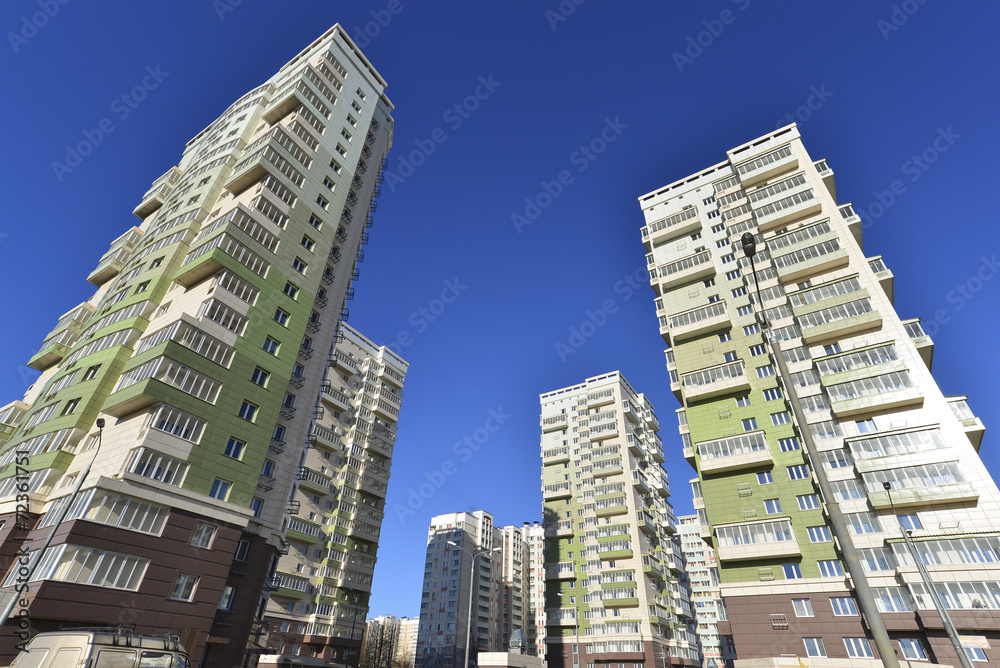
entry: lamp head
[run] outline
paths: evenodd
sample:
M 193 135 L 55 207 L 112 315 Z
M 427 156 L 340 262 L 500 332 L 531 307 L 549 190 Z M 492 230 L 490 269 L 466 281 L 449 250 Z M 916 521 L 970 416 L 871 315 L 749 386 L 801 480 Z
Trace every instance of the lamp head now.
M 458 544 L 455 542 L 450 540 L 446 542 L 448 543 L 446 544 L 456 547 L 458 547 Z
M 741 243 L 744 253 L 748 257 L 753 258 L 756 251 L 756 241 L 753 234 L 749 232 L 745 232 L 741 237 Z
M 888 492 L 891 488 L 891 483 L 888 481 L 884 481 L 883 484 L 883 488 Z
M 96 426 L 100 429 L 103 429 L 105 425 L 105 420 L 102 418 L 97 418 L 96 422 Z

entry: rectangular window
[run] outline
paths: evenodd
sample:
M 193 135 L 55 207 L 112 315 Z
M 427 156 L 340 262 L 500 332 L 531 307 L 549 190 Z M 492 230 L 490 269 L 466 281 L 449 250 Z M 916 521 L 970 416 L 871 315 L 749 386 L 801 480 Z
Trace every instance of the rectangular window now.
M 802 575 L 800 567 L 798 564 L 784 564 L 783 569 L 784 575 L 786 579 L 801 579 Z
M 80 398 L 76 398 L 67 402 L 62 410 L 61 415 L 70 415 L 74 413 L 79 405 L 81 400 Z
M 814 617 L 814 611 L 810 599 L 806 598 L 800 599 L 792 599 L 793 607 L 796 617 Z
M 782 452 L 794 451 L 800 449 L 799 443 L 795 437 L 792 438 L 779 439 L 779 445 Z
M 763 472 L 757 472 L 757 479 L 759 485 L 774 483 L 772 475 L 770 471 Z
M 749 431 L 757 429 L 757 424 L 755 418 L 747 418 L 742 420 L 742 426 L 744 431 Z
M 215 479 L 212 484 L 209 494 L 212 498 L 225 501 L 227 500 L 232 484 L 229 482 L 224 481 L 220 479 Z
M 226 586 L 223 591 L 222 597 L 219 604 L 218 609 L 226 611 L 231 610 L 236 597 L 237 588 L 230 586 Z
M 253 422 L 257 416 L 258 406 L 244 400 L 238 413 L 239 417 L 248 421 Z
M 775 372 L 772 365 L 767 365 L 756 368 L 757 377 L 761 378 L 773 376 Z
M 303 235 L 301 242 L 301 245 L 308 250 L 312 251 L 315 247 L 316 242 L 312 239 L 306 235 Z
M 820 508 L 819 497 L 815 494 L 809 494 L 807 495 L 803 495 L 797 496 L 798 505 L 800 510 L 815 510 Z
M 750 405 L 750 399 L 749 395 L 744 395 L 740 396 L 737 396 L 735 400 L 737 407 L 744 407 Z
M 196 528 L 194 533 L 190 541 L 190 545 L 201 548 L 210 549 L 214 540 L 216 533 L 216 527 L 209 524 L 199 523 Z
M 743 327 L 743 332 L 745 336 L 748 336 L 756 334 L 760 332 L 759 324 L 753 324 Z
M 765 400 L 768 401 L 777 400 L 782 398 L 782 393 L 780 388 L 772 388 L 764 391 Z
M 283 326 L 287 326 L 289 315 L 288 313 L 279 308 L 275 312 L 273 316 L 273 320 L 279 324 Z
M 841 352 L 841 349 L 838 343 L 833 343 L 835 344 L 824 345 L 824 353 L 827 355 L 831 355 L 836 354 Z
M 782 510 L 780 499 L 770 499 L 764 501 L 765 510 L 767 514 L 776 514 L 781 512 Z
M 868 639 L 866 638 L 844 638 L 844 642 L 847 650 L 849 658 L 875 658 Z
M 818 562 L 820 572 L 822 577 L 836 577 L 843 576 L 844 572 L 841 563 L 837 560 L 824 560 Z
M 731 334 L 732 333 L 726 332 L 721 334 L 720 335 L 719 333 L 718 338 L 720 342 L 727 342 L 731 340 L 732 339 Z
M 309 222 L 315 229 L 320 230 L 322 226 L 322 220 L 315 215 L 311 214 Z
M 827 656 L 824 644 L 822 638 L 816 637 L 814 638 L 803 638 L 806 650 L 806 652 L 808 657 L 825 657 Z
M 735 271 L 730 271 L 726 273 L 727 280 L 735 280 L 740 278 L 741 274 L 739 270 L 733 270 Z
M 799 465 L 797 466 L 793 466 L 787 467 L 787 470 L 790 480 L 796 480 L 805 479 L 809 477 L 808 467 L 804 465 Z
M 82 379 L 84 381 L 90 380 L 96 377 L 101 366 L 102 365 L 98 364 L 87 368 Z
M 916 514 L 908 514 L 904 515 L 899 515 L 898 518 L 899 522 L 905 530 L 910 531 L 919 530 L 923 529 L 921 522 Z
M 329 204 L 329 201 L 325 199 L 322 195 L 318 195 L 316 199 L 316 204 L 322 208 L 322 209 L 326 210 Z
M 759 344 L 750 347 L 750 352 L 751 356 L 758 356 L 766 354 L 766 349 L 764 345 Z
M 308 265 L 303 261 L 300 258 L 296 257 L 292 264 L 293 269 L 303 274 L 306 272 Z
M 173 588 L 170 599 L 174 600 L 190 602 L 193 598 L 200 577 L 193 575 L 179 574 Z
M 256 384 L 262 387 L 266 387 L 268 382 L 269 377 L 269 373 L 265 371 L 259 367 L 257 367 L 252 374 L 251 381 Z
M 831 533 L 828 527 L 824 526 L 808 527 L 808 533 L 811 543 L 818 543 L 831 542 L 832 540 Z
M 241 459 L 246 447 L 245 443 L 234 438 L 230 437 L 223 453 L 228 457 L 239 460 Z
M 966 655 L 971 661 L 976 662 L 983 662 L 987 661 L 985 653 L 982 648 L 976 648 L 973 647 L 969 648 L 964 648 Z
M 830 599 L 831 604 L 834 616 L 858 616 L 858 609 L 854 600 L 850 597 L 835 597 Z
M 235 556 L 236 560 L 244 562 L 248 561 L 250 551 L 251 543 L 247 540 L 241 540 L 238 545 Z
M 733 362 L 737 360 L 737 355 L 735 351 L 732 351 L 724 353 L 724 361 L 729 362 Z
M 870 419 L 865 419 L 856 421 L 856 425 L 859 433 L 868 433 L 876 431 L 874 420 Z
M 721 262 L 724 264 L 734 262 L 736 258 L 734 254 L 729 254 L 721 256 Z
M 778 413 L 771 414 L 772 425 L 777 426 L 791 423 L 790 422 L 790 414 L 786 411 Z
M 283 290 L 284 294 L 294 299 L 296 298 L 299 291 L 299 288 L 294 285 L 287 282 Z
M 731 290 L 733 298 L 738 298 L 747 294 L 746 286 Z

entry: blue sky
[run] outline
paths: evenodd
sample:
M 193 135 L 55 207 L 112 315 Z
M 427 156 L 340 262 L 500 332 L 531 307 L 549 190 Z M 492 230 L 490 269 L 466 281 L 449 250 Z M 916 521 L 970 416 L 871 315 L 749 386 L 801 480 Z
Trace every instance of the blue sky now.
M 998 130 L 998 5 L 991 3 L 904 2 L 820 3 L 712 0 L 707 2 L 325 2 L 206 0 L 153 4 L 9 0 L 0 10 L 4 137 L 3 221 L 0 225 L 0 282 L 8 287 L 0 376 L 3 403 L 20 397 L 36 373 L 23 366 L 61 314 L 92 294 L 85 278 L 112 240 L 136 222 L 130 213 L 153 180 L 179 160 L 183 144 L 335 22 L 344 24 L 388 82 L 397 127 L 386 180 L 349 321 L 377 343 L 392 344 L 410 363 L 372 601 L 372 614 L 417 614 L 426 527 L 433 514 L 484 508 L 502 525 L 540 518 L 538 395 L 617 368 L 658 408 L 676 512 L 690 513 L 690 468 L 683 458 L 641 244 L 638 196 L 724 159 L 725 150 L 766 133 L 796 114 L 807 150 L 834 168 L 840 201 L 854 201 L 865 223 L 865 251 L 882 255 L 895 275 L 895 304 L 904 317 L 922 316 L 935 341 L 934 372 L 945 394 L 969 394 L 969 404 L 990 430 L 1000 427 L 997 280 L 991 280 L 1000 244 L 994 200 Z M 112 130 L 69 172 L 51 165 L 103 121 Z M 1000 466 L 990 431 L 981 453 L 994 476 Z M 144 100 L 127 105 L 120 97 L 146 80 Z M 570 338 L 588 318 L 602 322 L 588 338 Z M 408 500 L 425 481 L 435 487 L 429 499 Z M 604 133 L 601 154 L 580 151 Z M 489 435 L 477 451 L 455 444 Z M 476 92 L 467 112 L 453 109 Z

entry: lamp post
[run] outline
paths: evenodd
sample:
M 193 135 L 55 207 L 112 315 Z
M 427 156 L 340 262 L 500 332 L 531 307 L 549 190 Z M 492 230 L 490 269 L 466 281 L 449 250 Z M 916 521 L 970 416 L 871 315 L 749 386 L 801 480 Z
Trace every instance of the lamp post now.
M 757 306 L 755 313 L 760 323 L 762 338 L 776 364 L 789 404 L 799 428 L 799 433 L 827 507 L 831 525 L 863 612 L 883 664 L 887 668 L 900 668 L 899 662 L 876 604 L 848 529 L 808 428 L 804 413 L 800 405 L 783 356 L 770 340 L 771 329 L 763 313 L 763 305 L 754 262 L 756 250 L 756 239 L 752 233 L 746 232 L 741 237 L 741 245 L 744 253 L 750 260 L 757 296 Z
M 353 602 L 354 606 L 353 607 L 352 623 L 348 646 L 345 655 L 345 668 L 349 668 L 349 660 L 353 645 L 353 636 L 355 631 L 355 627 L 359 600 L 359 596 L 355 595 Z
M 579 607 L 577 603 L 573 602 L 574 608 L 575 633 L 574 640 L 572 662 L 574 666 L 578 664 L 579 658 Z M 557 596 L 561 598 L 573 598 L 567 593 L 557 592 Z
M 945 629 L 963 667 L 968 668 L 973 668 L 970 661 L 963 649 L 956 629 L 947 610 L 941 602 L 933 581 L 923 562 L 919 557 L 913 545 L 909 532 L 903 526 L 895 509 L 891 494 L 892 484 L 888 481 L 884 481 L 883 487 L 887 495 L 891 509 L 899 524 L 907 551 L 917 568 L 926 590 L 928 591 L 936 610 L 944 623 Z
M 501 549 L 500 547 L 490 549 L 480 550 L 473 553 L 467 550 L 454 541 L 447 541 L 447 544 L 457 548 L 472 556 L 472 561 L 470 579 L 470 585 L 468 615 L 467 632 L 466 632 L 464 668 L 468 668 L 469 664 L 470 644 L 471 630 L 473 615 L 473 594 L 475 590 L 475 571 L 476 559 L 481 556 L 490 554 Z
M 97 444 L 94 454 L 84 471 L 80 475 L 72 493 L 57 515 L 56 520 L 43 545 L 36 552 L 28 567 L 28 571 L 23 580 L 23 591 L 19 586 L 12 594 L 8 604 L 0 615 L 0 629 L 7 622 L 18 601 L 23 599 L 29 583 L 61 524 L 75 501 L 99 453 L 102 442 L 103 429 L 106 421 L 102 418 L 97 418 L 95 423 L 99 430 Z

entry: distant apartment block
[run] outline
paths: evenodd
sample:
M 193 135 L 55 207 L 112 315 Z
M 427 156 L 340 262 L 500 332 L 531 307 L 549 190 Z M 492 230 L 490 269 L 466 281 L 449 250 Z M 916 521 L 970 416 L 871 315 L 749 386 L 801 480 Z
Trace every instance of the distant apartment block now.
M 731 638 L 719 635 L 717 622 L 727 620 L 726 610 L 719 593 L 720 580 L 717 559 L 714 551 L 701 536 L 701 526 L 698 515 L 677 517 L 681 545 L 686 557 L 692 604 L 695 615 L 696 630 L 702 650 L 704 668 L 733 668 L 736 655 Z M 698 484 L 696 479 L 692 484 Z

